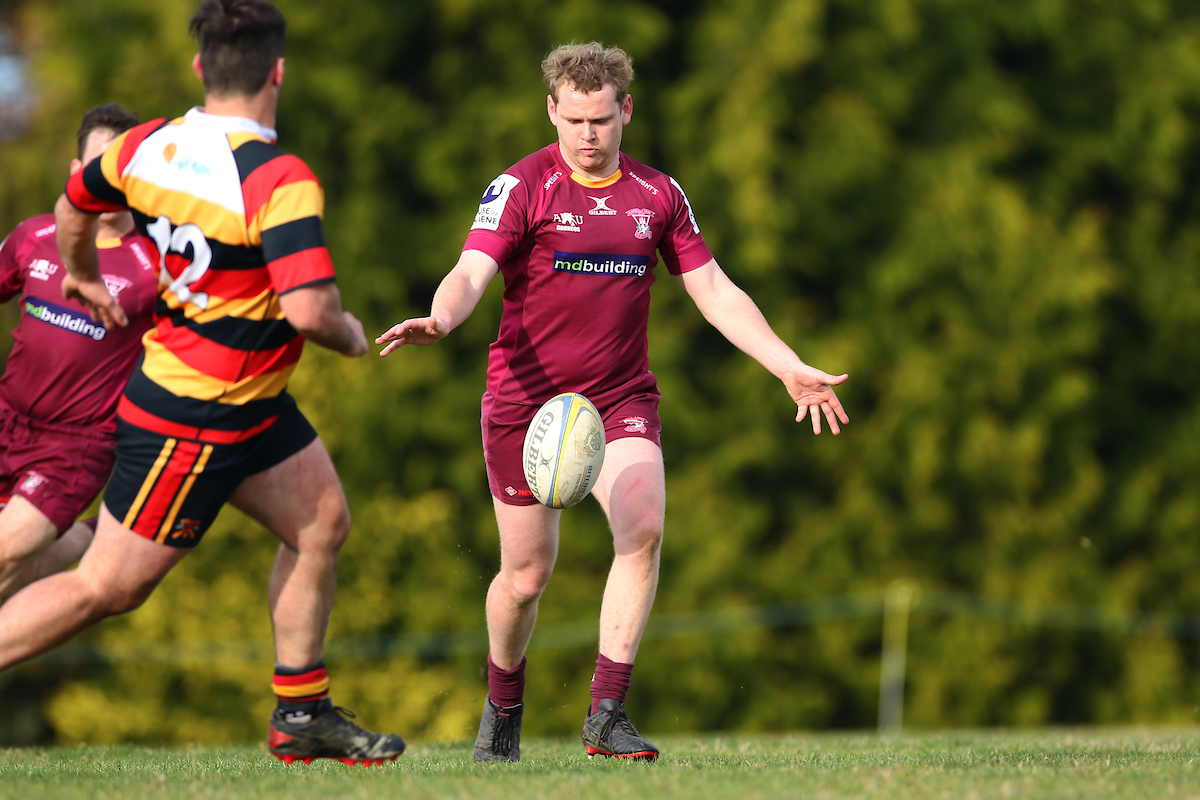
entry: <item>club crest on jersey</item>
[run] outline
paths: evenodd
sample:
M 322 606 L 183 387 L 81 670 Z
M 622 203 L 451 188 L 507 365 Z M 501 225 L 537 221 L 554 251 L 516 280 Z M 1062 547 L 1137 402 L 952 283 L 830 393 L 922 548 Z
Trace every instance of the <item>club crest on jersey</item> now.
M 46 281 L 57 272 L 59 265 L 52 263 L 45 259 L 34 259 L 29 266 L 29 276 L 34 279 Z
M 601 197 L 589 196 L 589 199 L 594 203 L 594 207 L 588 211 L 588 214 L 593 216 L 602 215 L 606 216 L 611 215 L 617 215 L 616 211 L 612 209 L 607 205 L 607 201 L 611 199 L 612 195 Z
M 20 485 L 20 490 L 24 492 L 31 493 L 35 491 L 40 486 L 46 482 L 46 478 L 42 475 L 36 472 L 31 471 L 26 474 L 26 478 Z
M 119 276 L 110 275 L 104 274 L 102 277 L 106 287 L 114 299 L 119 298 L 120 293 L 125 289 L 132 285 L 132 281 Z
M 553 219 L 556 224 L 556 229 L 560 231 L 581 232 L 581 226 L 584 220 L 582 216 L 569 213 L 557 213 L 553 215 Z
M 649 222 L 654 215 L 654 211 L 643 208 L 635 208 L 626 211 L 626 215 L 632 217 L 636 224 L 634 236 L 640 240 L 651 239 L 652 233 Z

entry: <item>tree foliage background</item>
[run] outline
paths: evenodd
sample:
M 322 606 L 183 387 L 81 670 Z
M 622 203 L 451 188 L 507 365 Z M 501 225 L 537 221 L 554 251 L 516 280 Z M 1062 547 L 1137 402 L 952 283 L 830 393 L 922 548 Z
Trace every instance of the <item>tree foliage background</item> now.
M 455 260 L 482 190 L 504 168 L 551 138 L 538 62 L 557 42 L 597 39 L 628 49 L 639 73 L 624 149 L 681 181 L 717 258 L 807 362 L 852 375 L 840 394 L 854 421 L 840 438 L 810 436 L 776 380 L 710 330 L 673 280 L 655 286 L 650 361 L 661 382 L 669 502 L 658 614 L 763 604 L 877 589 L 898 578 L 976 595 L 1160 612 L 1200 613 L 1200 346 L 1200 6 L 1189 0 L 723 0 L 591 3 L 526 0 L 279 2 L 290 22 L 287 81 L 279 121 L 282 146 L 309 162 L 327 189 L 326 231 L 346 303 L 374 331 L 426 310 L 435 285 Z M 343 555 L 331 637 L 477 629 L 498 553 L 477 428 L 486 349 L 498 326 L 498 285 L 467 324 L 437 347 L 348 361 L 310 346 L 291 388 L 332 451 L 356 520 Z M 1170 638 L 1074 634 L 913 617 L 906 722 L 919 726 L 1193 720 L 1200 695 L 1200 651 Z M 25 132 L 0 144 L 0 228 L 51 208 L 64 180 L 80 113 L 114 99 L 148 117 L 177 115 L 202 99 L 186 31 L 192 0 L 19 0 L 2 11 L 30 65 L 35 99 Z M 646 643 L 640 654 L 629 707 L 647 732 L 872 726 L 881 639 L 877 620 Z M 227 741 L 259 738 L 272 702 L 268 663 L 22 667 L 1 677 L 8 741 Z M 269 535 L 231 509 L 142 609 L 86 634 L 100 641 L 267 640 L 266 580 L 275 545 Z M 470 738 L 485 691 L 481 656 L 331 662 L 335 698 L 377 727 L 437 740 Z M 595 619 L 612 546 L 601 515 L 591 503 L 564 514 L 561 560 L 540 612 L 542 624 Z M 526 734 L 564 735 L 579 726 L 595 651 L 584 646 L 531 653 Z

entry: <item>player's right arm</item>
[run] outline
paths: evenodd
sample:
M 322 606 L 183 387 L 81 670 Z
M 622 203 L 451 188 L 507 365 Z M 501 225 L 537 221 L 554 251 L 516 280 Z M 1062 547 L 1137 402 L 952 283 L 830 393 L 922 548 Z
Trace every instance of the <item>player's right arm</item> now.
M 86 307 L 94 320 L 99 320 L 107 329 L 128 324 L 128 318 L 101 278 L 95 241 L 99 224 L 99 214 L 79 210 L 64 193 L 57 202 L 55 208 L 57 246 L 67 272 L 62 281 L 62 293 L 65 298 L 78 300 Z
M 463 251 L 457 264 L 444 278 L 435 294 L 429 317 L 408 319 L 394 326 L 376 339 L 375 344 L 386 344 L 380 355 L 385 356 L 406 344 L 429 345 L 439 341 L 469 317 L 477 305 L 487 287 L 497 274 L 499 267 L 495 259 L 479 250 L 468 249 Z

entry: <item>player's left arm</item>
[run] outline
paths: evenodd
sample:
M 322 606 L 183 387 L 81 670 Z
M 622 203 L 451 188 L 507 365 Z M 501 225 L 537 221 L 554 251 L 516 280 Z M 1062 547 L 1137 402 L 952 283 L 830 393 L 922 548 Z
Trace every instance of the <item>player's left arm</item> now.
M 752 299 L 727 276 L 714 259 L 699 267 L 676 276 L 705 318 L 733 344 L 756 360 L 783 382 L 789 394 L 798 406 L 796 421 L 801 422 L 806 414 L 810 416 L 814 434 L 821 433 L 821 414 L 826 418 L 832 434 L 840 434 L 839 419 L 844 425 L 850 421 L 833 388 L 847 379 L 848 375 L 831 375 L 804 363 L 789 346 L 778 337 Z

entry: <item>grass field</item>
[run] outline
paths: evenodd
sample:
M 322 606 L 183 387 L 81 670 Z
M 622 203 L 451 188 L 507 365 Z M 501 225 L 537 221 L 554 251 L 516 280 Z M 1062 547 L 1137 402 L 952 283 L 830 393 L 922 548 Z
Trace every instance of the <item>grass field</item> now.
M 988 732 L 907 735 L 887 742 L 871 735 L 706 736 L 663 738 L 659 743 L 666 754 L 655 764 L 588 760 L 576 740 L 531 740 L 524 744 L 524 760 L 518 764 L 475 765 L 466 746 L 414 746 L 393 765 L 366 769 L 325 762 L 288 767 L 268 756 L 264 747 L 153 749 L 134 747 L 92 747 L 0 750 L 0 798 L 263 798 L 297 800 L 308 798 L 570 798 L 579 797 L 652 798 L 912 798 L 1055 798 L 1200 798 L 1200 731 L 1065 729 L 1016 733 Z

